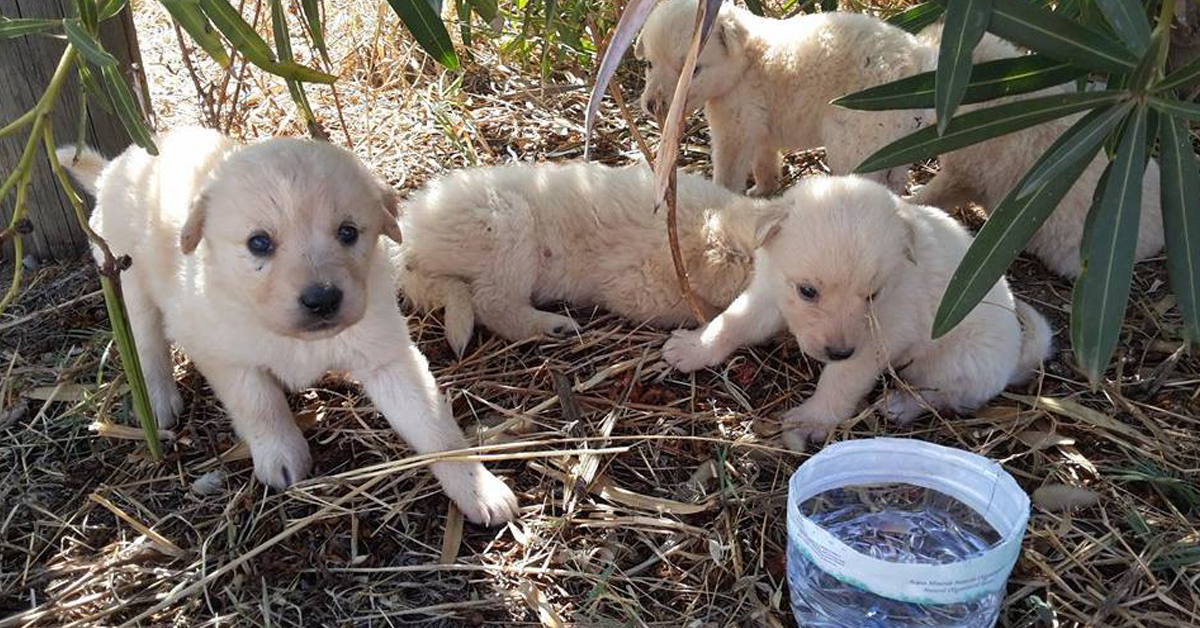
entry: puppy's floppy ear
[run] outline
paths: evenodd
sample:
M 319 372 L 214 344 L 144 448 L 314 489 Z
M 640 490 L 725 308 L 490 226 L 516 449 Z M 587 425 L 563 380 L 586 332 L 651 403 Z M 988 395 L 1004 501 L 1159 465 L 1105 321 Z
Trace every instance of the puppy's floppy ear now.
M 382 229 L 383 234 L 398 244 L 402 242 L 402 235 L 398 223 L 400 198 L 398 193 L 390 186 L 382 183 L 380 183 L 382 195 L 382 205 L 385 214 Z
M 180 246 L 183 253 L 188 256 L 196 249 L 201 239 L 207 211 L 208 200 L 207 193 L 201 192 L 193 201 L 187 218 L 181 230 L 180 237 Z
M 761 248 L 770 242 L 780 232 L 783 222 L 787 219 L 788 213 L 784 207 L 773 206 L 758 216 L 755 231 L 755 248 Z
M 718 16 L 715 26 L 718 40 L 724 48 L 726 52 L 732 54 L 741 50 L 745 39 L 745 29 L 743 25 L 737 21 L 733 15 L 727 14 Z

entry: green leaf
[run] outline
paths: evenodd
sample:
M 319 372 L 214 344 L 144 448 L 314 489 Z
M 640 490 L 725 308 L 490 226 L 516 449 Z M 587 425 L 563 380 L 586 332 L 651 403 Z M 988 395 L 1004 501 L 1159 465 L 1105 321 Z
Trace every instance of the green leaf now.
M 117 59 L 103 49 L 99 41 L 86 30 L 79 20 L 66 18 L 63 22 L 68 40 L 75 49 L 91 62 L 99 66 L 113 66 L 117 64 Z
M 0 39 L 14 38 L 20 36 L 45 32 L 62 25 L 63 20 L 54 19 L 24 18 L 13 19 L 0 17 Z
M 99 22 L 99 11 L 95 0 L 76 0 L 75 3 L 79 18 L 85 28 L 89 32 L 95 32 Z
M 108 95 L 100 85 L 85 61 L 81 58 L 77 58 L 78 60 L 76 64 L 80 82 L 91 102 L 95 102 L 106 112 L 110 114 L 115 113 L 111 100 Z
M 935 74 L 935 107 L 938 133 L 944 133 L 966 90 L 972 69 L 972 53 L 986 30 L 991 14 L 992 0 L 959 0 L 950 4 L 946 10 L 946 18 L 940 43 L 937 67 Z
M 199 6 L 215 26 L 235 48 L 250 61 L 260 67 L 275 62 L 275 57 L 270 48 L 257 32 L 227 0 L 199 0 Z
M 1150 104 L 1159 112 L 1168 116 L 1183 118 L 1191 120 L 1200 121 L 1200 104 L 1180 101 L 1180 100 L 1170 97 L 1151 95 L 1149 99 Z
M 289 33 L 281 0 L 270 0 L 273 38 L 281 60 L 285 63 L 293 62 L 293 55 Z M 307 127 L 314 128 L 315 118 L 301 82 L 291 79 L 285 79 L 286 84 L 293 101 L 299 109 Z
M 1131 115 L 1125 128 L 1099 203 L 1091 211 L 1093 215 L 1082 254 L 1083 268 L 1073 291 L 1071 321 L 1072 345 L 1081 367 L 1092 382 L 1098 382 L 1103 375 L 1118 342 L 1128 300 L 1139 227 L 1147 129 L 1147 107 L 1139 106 Z
M 117 15 L 124 9 L 127 4 L 127 0 L 108 0 L 100 11 L 99 18 L 101 22 L 108 20 Z
M 1142 4 L 1139 0 L 1094 0 L 1107 21 L 1121 38 L 1127 49 L 1139 57 L 1145 52 L 1150 43 L 1151 31 Z
M 1085 69 L 1040 55 L 1028 55 L 982 63 L 974 66 L 961 104 L 970 104 L 1037 91 L 1070 81 L 1087 73 Z M 926 72 L 837 98 L 832 104 L 856 110 L 924 109 L 934 107 L 935 72 Z
M 760 0 L 746 0 L 746 8 L 753 14 L 757 16 L 763 16 L 763 8 Z
M 1132 107 L 1132 103 L 1123 103 L 1106 108 L 1098 108 L 1081 119 L 1059 137 L 1038 162 L 1025 176 L 1025 183 L 1018 187 L 1017 197 L 1022 198 L 1044 185 L 1049 179 L 1061 176 L 1064 170 L 1085 157 L 1090 160 L 1104 143 L 1111 131 L 1125 118 Z
M 875 152 L 856 168 L 855 172 L 863 173 L 904 165 L 1017 131 L 1081 111 L 1114 103 L 1129 97 L 1126 92 L 1095 91 L 1091 92 L 1056 94 L 1028 99 L 970 112 L 954 117 L 945 132 L 939 136 L 935 128 L 926 127 L 893 142 Z
M 1164 115 L 1160 122 L 1160 153 L 1162 218 L 1167 247 L 1167 265 L 1171 286 L 1178 299 L 1180 309 L 1183 316 L 1185 337 L 1192 342 L 1200 341 L 1200 173 L 1186 123 Z
M 192 40 L 223 68 L 229 68 L 230 59 L 217 33 L 195 0 L 160 0 L 163 6 L 184 31 L 188 33 Z
M 942 15 L 944 11 L 943 7 L 935 2 L 924 2 L 887 18 L 887 22 L 910 33 L 915 34 L 937 21 Z
M 301 0 L 301 5 L 313 44 L 318 50 L 326 62 L 331 64 L 324 36 L 323 25 L 321 21 L 320 4 L 321 0 Z
M 498 5 L 496 0 L 466 0 L 470 7 L 486 22 L 491 26 L 499 15 Z
M 459 63 L 448 33 L 437 12 L 424 0 L 388 0 L 389 4 L 421 47 L 442 65 L 452 70 L 458 69 Z
M 1125 72 L 1133 69 L 1138 59 L 1117 42 L 1095 30 L 1079 24 L 1061 15 L 1025 0 L 993 0 L 992 18 L 989 24 L 989 31 L 1002 38 L 1048 56 L 1099 72 Z M 935 0 L 944 6 L 951 0 Z
M 947 285 L 933 322 L 933 338 L 938 338 L 951 330 L 975 308 L 1003 275 L 1013 261 L 1089 165 L 1095 155 L 1083 155 L 1059 171 L 1059 176 L 1045 180 L 1041 185 L 1023 198 L 1018 198 L 1017 191 L 1025 185 L 1031 173 L 1039 169 L 1050 154 L 1048 151 L 1022 178 L 995 208 L 971 244 Z
M 1200 81 L 1200 56 L 1198 56 L 1188 63 L 1172 72 L 1154 87 L 1154 92 L 1159 93 L 1193 85 Z
M 100 68 L 114 106 L 123 125 L 133 141 L 152 155 L 158 155 L 151 133 L 145 123 L 142 111 L 120 71 L 115 65 L 107 65 Z

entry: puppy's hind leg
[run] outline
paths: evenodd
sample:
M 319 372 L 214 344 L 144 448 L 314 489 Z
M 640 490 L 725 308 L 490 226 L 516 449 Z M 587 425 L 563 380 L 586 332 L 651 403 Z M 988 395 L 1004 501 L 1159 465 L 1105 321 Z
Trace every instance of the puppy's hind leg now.
M 531 303 L 536 265 L 514 264 L 510 266 L 507 260 L 500 260 L 472 282 L 472 302 L 479 321 L 496 333 L 512 341 L 518 341 L 538 336 L 564 337 L 578 330 L 579 326 L 572 318 L 536 309 Z
M 164 333 L 162 314 L 137 281 L 129 281 L 124 284 L 123 296 L 137 348 L 137 352 L 158 426 L 165 429 L 172 427 L 183 410 L 184 402 L 174 379 L 172 361 L 169 344 Z
M 367 393 L 397 433 L 419 454 L 424 454 L 465 448 L 467 444 L 436 384 L 425 357 L 407 340 L 390 363 L 372 369 L 352 373 L 353 377 L 361 381 Z M 511 490 L 479 462 L 463 460 L 434 462 L 430 467 L 449 498 L 453 500 L 469 520 L 484 525 L 497 525 L 513 519 L 518 513 L 518 503 Z
M 208 365 L 197 362 L 200 369 L 229 414 L 236 432 L 250 448 L 256 476 L 265 484 L 280 490 L 305 478 L 312 466 L 309 448 L 290 411 L 283 391 L 276 380 L 262 369 L 247 369 L 220 364 Z
M 779 187 L 782 176 L 783 161 L 781 152 L 773 148 L 763 147 L 756 153 L 753 164 L 753 172 L 755 185 L 746 193 L 751 196 L 766 196 L 776 191 Z

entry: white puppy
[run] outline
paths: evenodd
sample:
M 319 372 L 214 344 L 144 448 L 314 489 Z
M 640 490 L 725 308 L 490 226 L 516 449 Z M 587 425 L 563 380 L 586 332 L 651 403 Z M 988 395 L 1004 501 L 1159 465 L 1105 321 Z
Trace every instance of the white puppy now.
M 741 193 L 752 170 L 756 184 L 750 194 L 769 194 L 779 186 L 783 152 L 826 147 L 828 168 L 835 174 L 846 174 L 879 147 L 919 128 L 925 121 L 925 111 L 857 112 L 828 104 L 837 97 L 934 68 L 937 50 L 898 28 L 866 15 L 838 12 L 800 15 L 786 20 L 759 17 L 730 3 L 724 3 L 698 61 L 685 108 L 688 113 L 703 105 L 712 135 L 714 180 L 726 187 Z M 694 20 L 697 0 L 666 0 L 652 10 L 635 46 L 635 56 L 648 62 L 642 105 L 652 115 L 665 115 L 680 74 Z M 907 182 L 907 167 L 899 167 L 872 176 L 900 192 Z
M 256 476 L 266 484 L 280 489 L 304 478 L 311 468 L 310 450 L 290 411 L 283 391 L 311 384 L 329 370 L 345 370 L 358 379 L 392 427 L 419 453 L 458 449 L 467 445 L 422 356 L 410 338 L 394 297 L 392 272 L 380 235 L 398 240 L 394 193 L 376 180 L 351 153 L 323 142 L 276 138 L 244 147 L 211 130 L 181 129 L 158 138 L 159 157 L 133 146 L 111 162 L 86 148 L 76 161 L 74 147 L 59 148 L 58 157 L 98 200 L 90 223 L 118 255 L 131 255 L 134 264 L 123 276 L 124 294 L 139 354 L 160 425 L 170 426 L 183 407 L 173 376 L 168 340 L 173 340 L 196 364 L 232 418 L 234 427 L 251 449 Z M 471 521 L 495 525 L 515 517 L 518 505 L 511 490 L 476 461 L 442 461 L 430 465 L 448 495 Z
M 786 325 L 806 355 L 826 363 L 813 396 L 785 414 L 785 443 L 802 450 L 806 437 L 822 437 L 828 430 L 854 414 L 860 401 L 873 389 L 880 375 L 891 368 L 918 393 L 891 392 L 886 405 L 887 417 L 903 423 L 919 415 L 925 406 L 962 412 L 977 408 L 1011 384 L 1024 379 L 1049 353 L 1051 332 L 1043 316 L 1013 296 L 1003 278 L 954 330 L 937 340 L 931 340 L 932 320 L 949 279 L 972 239 L 963 227 L 938 209 L 909 204 L 879 185 L 858 177 L 814 177 L 803 180 L 781 198 L 783 213 L 764 221 L 758 231 L 762 244 L 755 255 L 753 277 L 747 290 L 723 313 L 699 330 L 678 330 L 664 347 L 664 359 L 685 373 L 719 363 L 740 346 L 761 341 Z
M 644 164 L 615 168 L 593 163 L 521 164 L 458 170 L 431 182 L 402 206 L 400 221 L 405 238 L 397 261 L 401 289 L 422 310 L 444 307 L 447 339 L 460 356 L 471 336 L 476 317 L 491 330 L 512 341 L 542 335 L 561 336 L 578 328 L 572 318 L 536 309 L 534 305 L 563 300 L 580 306 L 597 305 L 635 321 L 670 327 L 695 321 L 680 292 L 669 249 L 664 212 L 653 212 L 653 173 Z M 730 192 L 700 177 L 682 174 L 678 178 L 678 230 L 682 256 L 695 292 L 714 316 L 743 289 L 748 279 L 756 213 L 762 202 Z
M 914 203 L 949 208 L 969 202 L 976 203 L 990 214 L 1028 170 L 1066 130 L 1085 114 L 1079 114 L 1049 122 L 954 151 L 940 157 L 941 169 L 930 182 L 916 191 L 912 199 Z M 1093 160 L 1031 239 L 1026 250 L 1038 257 L 1053 272 L 1066 277 L 1076 277 L 1081 269 L 1080 249 L 1086 217 L 1092 205 L 1094 191 L 1109 161 L 1102 150 Z M 1135 257 L 1139 261 L 1158 253 L 1165 243 L 1161 217 L 1159 164 L 1152 158 L 1148 163 L 1142 181 L 1142 200 Z M 1015 46 L 992 36 L 985 36 L 972 54 L 975 63 L 1014 57 L 1023 54 Z M 1056 87 L 1029 95 L 961 107 L 962 112 L 1028 98 L 1074 90 L 1074 85 Z M 937 24 L 922 32 L 920 38 L 935 41 L 939 40 L 942 25 Z

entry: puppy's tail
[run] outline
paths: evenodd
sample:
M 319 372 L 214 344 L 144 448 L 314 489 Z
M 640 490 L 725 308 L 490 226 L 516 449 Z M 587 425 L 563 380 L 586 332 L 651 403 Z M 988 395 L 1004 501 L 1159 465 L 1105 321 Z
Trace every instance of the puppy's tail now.
M 403 260 L 398 260 L 398 285 L 405 295 L 417 308 L 427 312 L 440 308 L 444 309 L 444 328 L 447 340 L 458 357 L 462 356 L 473 334 L 474 324 L 474 315 L 469 284 L 461 279 L 449 276 L 425 274 L 416 269 L 409 270 L 404 264 Z
M 1041 313 L 1025 302 L 1019 299 L 1015 299 L 1016 314 L 1022 327 L 1021 351 L 1017 367 L 1009 384 L 1017 384 L 1027 380 L 1032 373 L 1049 357 L 1051 350 L 1053 333 L 1047 321 Z
M 97 182 L 104 168 L 108 165 L 109 161 L 98 152 L 90 147 L 84 146 L 67 145 L 57 148 L 55 152 L 57 161 L 82 185 L 84 189 L 94 196 L 97 190 Z

